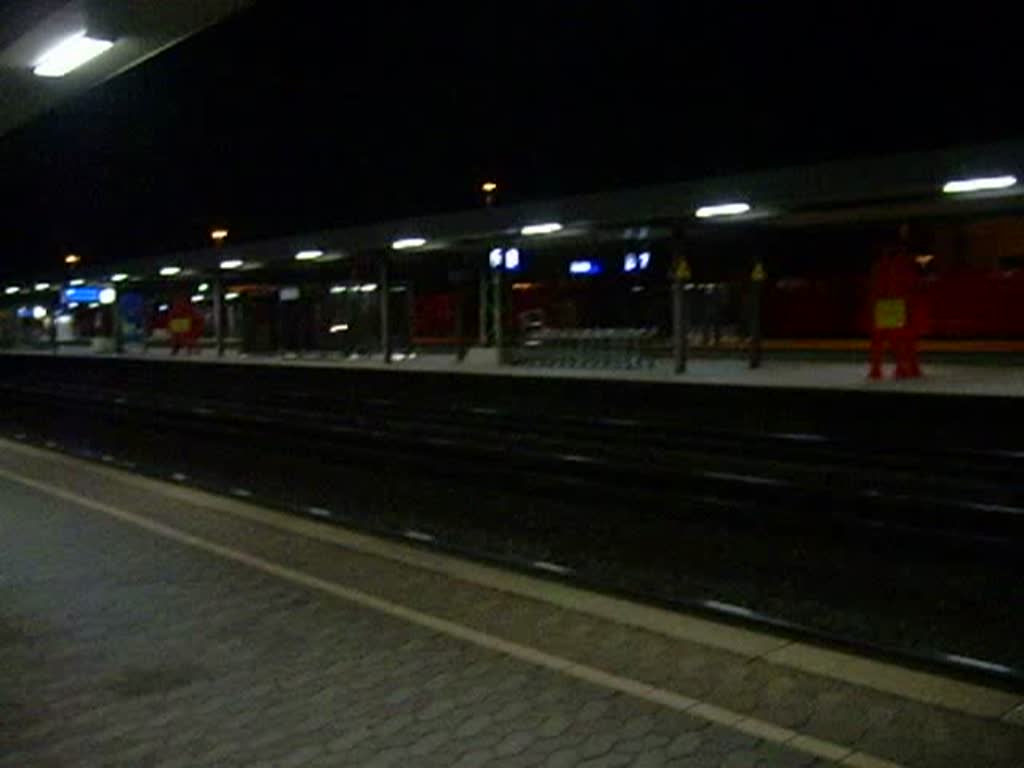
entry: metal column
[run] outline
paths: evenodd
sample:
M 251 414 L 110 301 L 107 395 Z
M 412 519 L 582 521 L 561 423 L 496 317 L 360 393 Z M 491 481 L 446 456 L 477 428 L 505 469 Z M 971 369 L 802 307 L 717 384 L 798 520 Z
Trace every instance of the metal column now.
M 488 326 L 489 320 L 489 309 L 488 305 L 489 287 L 489 280 L 487 271 L 485 268 L 480 271 L 479 292 L 479 346 L 486 347 L 489 342 Z
M 390 364 L 392 356 L 390 326 L 389 304 L 390 292 L 388 259 L 386 254 L 381 257 L 378 288 L 379 294 L 380 322 L 381 349 L 383 360 L 386 364 Z
M 114 302 L 110 306 L 110 310 L 112 314 L 113 350 L 114 354 L 122 354 L 124 351 L 124 339 L 122 319 L 120 308 L 120 295 L 118 295 Z
M 755 369 L 760 367 L 762 356 L 762 327 L 761 320 L 762 288 L 765 277 L 765 272 L 762 264 L 759 260 L 754 266 L 751 277 L 750 333 L 749 368 Z
M 218 276 L 212 281 L 213 295 L 213 308 L 215 341 L 216 353 L 218 357 L 223 357 L 225 353 L 224 317 L 223 296 L 223 280 Z
M 504 340 L 502 316 L 502 297 L 502 271 L 499 267 L 492 271 L 492 298 L 493 336 L 498 366 L 505 363 L 504 351 Z
M 673 345 L 673 369 L 676 374 L 686 372 L 688 355 L 689 318 L 686 285 L 681 279 L 674 279 L 672 286 L 672 306 L 673 310 L 672 321 Z
M 673 346 L 673 371 L 678 374 L 686 371 L 688 359 L 689 315 L 686 286 L 692 277 L 690 268 L 684 254 L 678 254 L 672 272 L 672 324 Z

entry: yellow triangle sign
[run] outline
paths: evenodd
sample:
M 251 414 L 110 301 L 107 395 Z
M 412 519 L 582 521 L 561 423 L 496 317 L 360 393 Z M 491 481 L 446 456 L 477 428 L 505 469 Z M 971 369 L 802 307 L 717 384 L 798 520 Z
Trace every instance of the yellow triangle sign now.
M 684 258 L 678 260 L 674 272 L 674 277 L 680 281 L 688 281 L 693 277 L 689 266 L 687 260 Z
M 757 262 L 753 270 L 751 275 L 751 279 L 755 282 L 761 282 L 765 280 L 766 276 L 765 271 L 761 262 Z

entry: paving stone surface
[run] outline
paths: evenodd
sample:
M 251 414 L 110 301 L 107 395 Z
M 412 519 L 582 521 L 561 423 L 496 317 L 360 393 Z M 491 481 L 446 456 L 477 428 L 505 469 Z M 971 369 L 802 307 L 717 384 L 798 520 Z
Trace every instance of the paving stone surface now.
M 383 765 L 450 766 L 809 766 L 830 764 L 818 757 L 457 640 L 182 545 L 0 478 L 0 766 L 284 766 Z M 195 535 L 480 631 L 915 768 L 1016 768 L 1024 755 L 1024 729 L 972 717 L 598 619 L 207 510 L 110 479 L 57 471 L 44 460 L 0 454 L 0 465 L 137 513 Z

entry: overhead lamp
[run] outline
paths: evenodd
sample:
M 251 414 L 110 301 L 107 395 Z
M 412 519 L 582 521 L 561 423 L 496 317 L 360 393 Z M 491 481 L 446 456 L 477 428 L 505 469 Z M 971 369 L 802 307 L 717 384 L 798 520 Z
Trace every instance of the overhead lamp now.
M 497 183 L 490 181 L 482 183 L 481 190 L 486 193 L 492 193 L 496 191 L 498 187 Z
M 20 288 L 17 286 L 10 286 L 5 289 L 5 295 L 15 295 L 20 292 Z
M 118 273 L 111 275 L 110 280 L 113 282 L 122 282 L 128 279 L 129 275 L 125 273 Z
M 37 320 L 41 320 L 47 317 L 48 313 L 46 307 L 36 305 L 32 310 L 32 317 Z
M 737 202 L 702 206 L 697 209 L 695 214 L 697 218 L 711 218 L 723 216 L 732 216 L 744 214 L 750 211 L 751 207 L 748 203 L 742 202 Z
M 240 294 L 237 292 L 227 292 L 224 297 L 226 301 L 233 301 L 239 298 Z
M 204 292 L 208 290 L 209 288 L 209 283 L 203 282 L 205 283 L 201 283 L 198 287 L 198 291 L 200 292 Z
M 105 305 L 109 305 L 114 304 L 117 298 L 117 293 L 115 289 L 107 287 L 101 290 L 98 295 L 100 304 Z
M 322 250 L 316 249 L 311 249 L 307 250 L 303 250 L 296 253 L 294 257 L 296 261 L 312 261 L 318 259 L 325 254 Z
M 409 237 L 396 240 L 392 243 L 392 249 L 397 250 L 402 250 L 421 247 L 427 244 L 427 240 L 421 237 Z
M 349 330 L 349 325 L 345 323 L 338 323 L 330 326 L 329 333 L 333 334 L 345 332 Z
M 330 293 L 335 295 L 344 293 L 348 292 L 348 287 L 344 285 L 335 285 L 330 288 Z
M 160 269 L 159 274 L 162 276 L 168 277 L 177 275 L 181 272 L 181 268 L 176 266 L 167 266 Z
M 200 303 L 205 300 L 204 295 L 200 294 L 196 294 L 191 297 L 191 303 Z
M 50 283 L 46 282 L 40 282 L 35 284 L 34 289 L 37 291 L 46 291 L 51 287 Z
M 954 194 L 1003 189 L 1015 186 L 1018 179 L 1012 175 L 1003 175 L 1001 176 L 971 178 L 947 181 L 943 187 L 943 192 L 947 194 Z
M 220 262 L 220 268 L 226 270 L 238 269 L 243 266 L 244 262 L 239 259 L 231 259 Z
M 223 227 L 218 229 L 213 229 L 210 233 L 210 237 L 215 243 L 219 243 L 228 237 L 229 231 Z
M 359 291 L 366 293 L 374 292 L 378 289 L 378 285 L 375 283 L 367 283 L 359 286 Z
M 76 287 L 81 286 L 85 284 L 85 280 L 81 278 L 77 278 L 69 281 L 69 286 Z
M 33 69 L 34 74 L 41 77 L 61 77 L 76 69 L 110 49 L 114 43 L 110 41 L 89 37 L 84 29 L 65 38 L 44 53 L 36 62 Z
M 550 234 L 563 230 L 563 224 L 556 222 L 547 222 L 545 223 L 533 224 L 522 227 L 521 234 L 525 236 L 532 236 Z
M 81 257 L 78 255 L 73 253 L 65 256 L 64 263 L 70 266 L 76 265 L 81 262 Z

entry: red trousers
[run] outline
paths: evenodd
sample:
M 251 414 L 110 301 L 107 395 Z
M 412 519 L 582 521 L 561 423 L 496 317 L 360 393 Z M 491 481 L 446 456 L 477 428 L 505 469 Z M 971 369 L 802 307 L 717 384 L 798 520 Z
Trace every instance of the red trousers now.
M 921 376 L 917 347 L 917 334 L 907 329 L 876 329 L 872 331 L 870 350 L 870 378 L 883 378 L 882 368 L 885 346 L 888 345 L 896 362 L 895 378 L 909 378 Z

